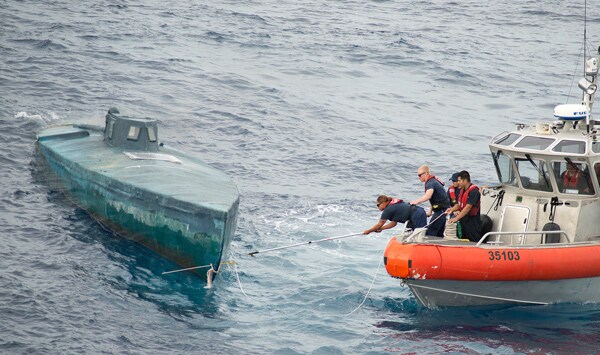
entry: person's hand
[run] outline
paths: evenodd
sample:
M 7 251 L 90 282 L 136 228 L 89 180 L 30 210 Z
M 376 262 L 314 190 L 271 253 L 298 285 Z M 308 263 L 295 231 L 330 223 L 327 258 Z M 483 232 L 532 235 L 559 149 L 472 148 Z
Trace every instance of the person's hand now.
M 456 223 L 457 221 L 457 219 L 456 218 L 452 218 L 447 221 L 449 223 Z
M 432 210 L 427 210 L 426 215 L 428 217 L 430 217 L 432 214 Z
M 371 233 L 370 232 L 369 230 L 366 230 L 362 232 L 363 235 L 367 235 Z
M 447 215 L 453 212 L 452 209 L 453 208 L 449 208 L 443 213 Z
M 419 203 L 416 203 L 416 199 L 415 201 L 412 201 L 408 204 L 412 205 L 416 205 L 415 206 Z
M 382 231 L 383 230 L 379 229 L 375 231 L 377 233 L 381 233 Z

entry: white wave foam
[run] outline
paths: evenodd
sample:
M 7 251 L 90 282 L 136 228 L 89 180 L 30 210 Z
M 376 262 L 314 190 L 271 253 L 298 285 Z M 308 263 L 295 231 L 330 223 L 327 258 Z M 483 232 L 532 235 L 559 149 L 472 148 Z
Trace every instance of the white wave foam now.
M 59 120 L 60 120 L 60 116 L 55 112 L 51 112 L 45 115 L 35 114 L 29 114 L 23 111 L 15 114 L 14 117 L 15 119 L 19 119 L 27 121 L 31 121 L 40 123 L 45 124 L 50 124 Z

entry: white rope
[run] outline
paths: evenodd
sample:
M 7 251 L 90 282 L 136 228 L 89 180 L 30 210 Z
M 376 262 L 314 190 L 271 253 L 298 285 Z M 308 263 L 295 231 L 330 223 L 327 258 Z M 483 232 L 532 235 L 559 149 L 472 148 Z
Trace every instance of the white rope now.
M 356 311 L 363 305 L 367 298 L 372 288 L 376 278 L 379 272 L 381 265 L 383 261 L 383 254 L 382 254 L 375 274 L 373 278 L 370 286 L 364 298 L 360 304 L 353 310 L 349 313 L 344 316 L 348 316 L 350 315 Z
M 234 267 L 234 269 L 238 283 L 239 286 L 242 293 L 243 293 L 245 297 L 248 297 L 246 293 L 245 293 L 241 283 L 237 269 L 237 264 L 235 263 L 233 263 Z

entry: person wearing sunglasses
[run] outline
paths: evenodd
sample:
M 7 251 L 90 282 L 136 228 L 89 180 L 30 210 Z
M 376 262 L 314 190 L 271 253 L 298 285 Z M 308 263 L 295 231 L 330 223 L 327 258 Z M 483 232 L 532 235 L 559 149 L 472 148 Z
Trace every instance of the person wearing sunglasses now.
M 376 203 L 377 207 L 382 213 L 379 222 L 362 233 L 367 235 L 373 232 L 378 232 L 395 227 L 399 223 L 407 223 L 407 228 L 420 228 L 425 226 L 427 222 L 426 211 L 421 207 L 409 204 L 400 199 L 394 198 L 384 195 L 380 195 L 377 199 Z
M 429 201 L 431 206 L 427 212 L 427 216 L 431 216 L 432 223 L 429 224 L 426 234 L 432 236 L 443 237 L 446 220 L 445 218 L 439 218 L 450 206 L 448 198 L 444 187 L 444 183 L 438 178 L 430 173 L 429 167 L 427 165 L 423 165 L 418 169 L 417 173 L 419 180 L 424 183 L 424 187 L 425 193 L 419 198 L 410 202 L 410 204 L 415 205 Z

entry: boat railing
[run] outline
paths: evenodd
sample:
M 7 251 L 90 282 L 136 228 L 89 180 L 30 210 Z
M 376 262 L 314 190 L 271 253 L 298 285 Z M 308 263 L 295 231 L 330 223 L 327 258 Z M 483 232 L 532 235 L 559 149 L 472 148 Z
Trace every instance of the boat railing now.
M 548 235 L 553 234 L 557 234 L 562 235 L 566 239 L 566 243 L 572 243 L 571 239 L 568 236 L 565 231 L 559 230 L 557 231 L 531 231 L 509 232 L 488 232 L 481 238 L 477 244 L 479 246 L 490 237 L 496 236 L 496 240 L 488 240 L 485 244 L 502 244 L 505 242 L 499 239 L 502 236 L 510 236 L 510 245 L 525 245 L 527 240 L 529 236 L 533 236 L 537 235 L 541 237 L 540 242 L 535 244 L 551 244 L 547 243 L 547 239 Z M 515 244 L 515 237 L 519 239 Z

